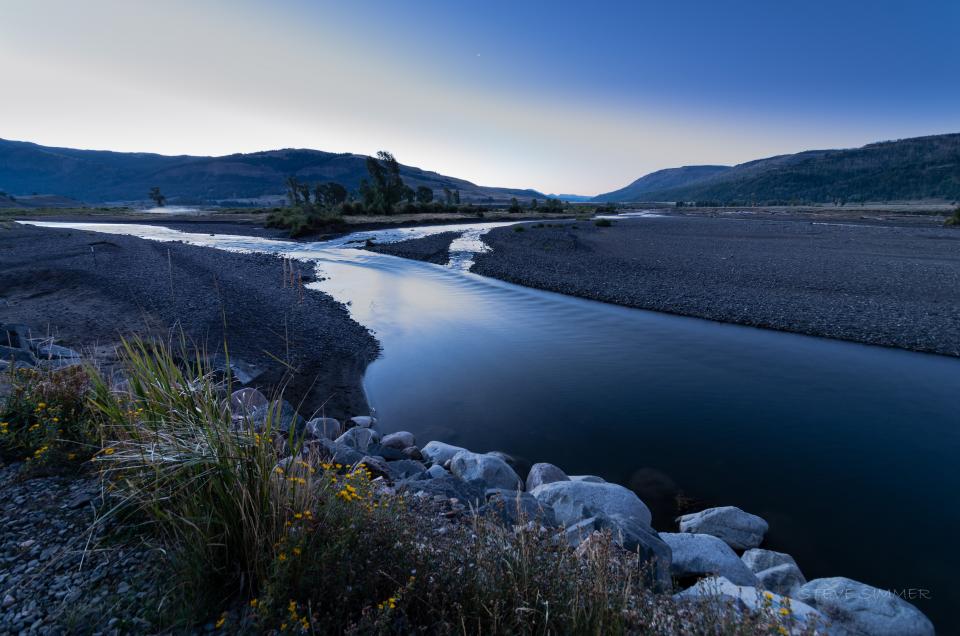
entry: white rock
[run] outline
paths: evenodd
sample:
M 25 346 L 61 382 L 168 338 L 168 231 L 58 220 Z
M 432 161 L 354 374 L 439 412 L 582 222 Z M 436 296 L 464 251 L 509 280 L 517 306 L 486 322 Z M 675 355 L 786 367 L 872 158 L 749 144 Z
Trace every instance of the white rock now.
M 751 586 L 739 586 L 723 577 L 704 578 L 693 586 L 675 595 L 674 598 L 680 600 L 696 600 L 718 598 L 741 604 L 747 609 L 753 612 L 763 610 L 781 617 L 780 609 L 789 609 L 788 614 L 780 619 L 782 625 L 791 634 L 809 634 L 813 629 L 815 634 L 830 634 L 841 636 L 842 632 L 832 629 L 829 619 L 813 607 L 797 600 L 788 598 L 771 592 L 765 592 Z
M 365 428 L 372 428 L 376 425 L 377 419 L 371 416 L 357 416 L 350 418 L 350 422 L 352 422 L 354 427 Z
M 243 417 L 251 414 L 257 409 L 268 406 L 269 402 L 265 396 L 258 390 L 253 388 L 245 388 L 232 392 L 230 399 L 230 406 L 233 417 Z
M 759 571 L 755 574 L 762 588 L 784 596 L 792 597 L 796 596 L 800 589 L 807 581 L 797 566 L 789 562 Z
M 443 478 L 449 474 L 441 465 L 434 464 L 426 471 L 430 478 L 437 479 Z
M 402 451 L 409 447 L 415 446 L 416 442 L 413 434 L 406 431 L 399 431 L 384 436 L 381 443 L 382 446 L 393 448 Z
M 801 587 L 797 595 L 798 599 L 814 607 L 847 633 L 856 636 L 933 636 L 935 631 L 931 622 L 917 607 L 889 591 L 880 589 L 843 577 L 833 577 L 813 580 Z
M 671 570 L 674 576 L 679 577 L 714 575 L 723 577 L 736 584 L 756 587 L 759 583 L 757 578 L 727 544 L 715 537 L 704 534 L 678 533 L 659 533 L 659 537 L 672 549 L 672 559 Z
M 600 477 L 592 475 L 570 475 L 569 479 L 573 481 L 578 481 L 594 483 L 606 483 L 606 481 Z
M 350 429 L 335 440 L 335 443 L 342 444 L 361 452 L 366 452 L 368 449 L 378 438 L 377 434 L 372 429 L 355 427 Z
M 652 519 L 650 511 L 635 493 L 617 484 L 580 481 L 559 481 L 540 485 L 530 492 L 543 503 L 553 506 L 559 524 L 568 527 L 593 516 L 604 516 L 615 519 L 620 518 L 649 527 Z
M 714 508 L 691 514 L 680 516 L 680 532 L 707 534 L 720 538 L 736 550 L 745 550 L 759 546 L 768 529 L 768 525 L 766 521 L 759 517 L 746 512 L 734 506 L 727 506 Z
M 442 465 L 452 458 L 457 453 L 466 449 L 437 441 L 431 441 L 421 449 L 421 453 L 425 459 L 435 464 Z
M 741 558 L 750 570 L 755 573 L 777 566 L 786 564 L 797 566 L 796 561 L 789 554 L 763 549 L 755 548 L 744 552 Z
M 537 463 L 532 466 L 528 475 L 526 482 L 526 487 L 529 492 L 538 486 L 549 483 L 560 481 L 570 481 L 569 477 L 558 467 L 552 464 L 546 463 Z
M 334 418 L 318 417 L 308 421 L 305 426 L 305 437 L 308 438 L 318 439 L 323 438 L 333 440 L 337 439 L 342 433 L 342 426 L 340 422 Z
M 456 453 L 451 459 L 450 470 L 454 475 L 465 481 L 481 481 L 488 487 L 510 489 L 522 489 L 522 481 L 516 473 L 504 460 L 499 457 L 487 454 L 478 454 L 463 450 Z

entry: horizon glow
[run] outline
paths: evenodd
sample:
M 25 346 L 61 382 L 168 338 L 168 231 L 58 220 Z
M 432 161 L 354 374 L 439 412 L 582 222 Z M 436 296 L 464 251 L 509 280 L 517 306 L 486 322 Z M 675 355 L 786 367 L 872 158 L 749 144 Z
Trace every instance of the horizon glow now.
M 583 4 L 491 1 L 478 5 L 427 0 L 414 3 L 234 0 L 146 2 L 0 0 L 0 72 L 5 92 L 0 104 L 0 137 L 56 146 L 176 154 L 217 155 L 290 147 L 370 154 L 386 148 L 403 163 L 491 186 L 534 188 L 546 193 L 596 194 L 617 189 L 654 170 L 682 165 L 729 164 L 816 148 L 856 147 L 873 141 L 960 131 L 960 58 L 952 50 L 960 3 L 950 1 L 874 2 L 867 11 L 853 2 L 768 3 L 755 0 L 719 4 L 705 1 Z

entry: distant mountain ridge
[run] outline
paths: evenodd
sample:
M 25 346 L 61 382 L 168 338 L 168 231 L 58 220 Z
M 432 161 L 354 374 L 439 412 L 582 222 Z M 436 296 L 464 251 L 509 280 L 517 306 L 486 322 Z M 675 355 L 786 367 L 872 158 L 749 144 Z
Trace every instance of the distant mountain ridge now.
M 856 149 L 816 150 L 755 160 L 728 168 L 721 166 L 690 166 L 651 173 L 622 189 L 596 196 L 593 201 L 618 202 L 659 201 L 689 201 L 746 204 L 882 201 L 938 199 L 952 201 L 960 199 L 960 133 L 873 143 Z
M 729 171 L 733 169 L 729 166 L 713 165 L 698 165 L 664 169 L 648 174 L 638 179 L 622 189 L 596 196 L 592 200 L 603 202 L 615 202 L 653 200 L 646 198 L 661 191 L 673 188 L 686 186 Z
M 366 175 L 365 156 L 348 153 L 335 153 L 306 149 L 285 149 L 215 157 L 182 155 L 178 156 L 47 147 L 28 142 L 0 140 L 0 190 L 16 196 L 34 193 L 58 195 L 90 203 L 136 201 L 146 200 L 149 189 L 158 186 L 172 204 L 226 204 L 262 199 L 280 199 L 284 194 L 286 177 L 293 176 L 310 183 L 335 181 L 354 191 Z M 412 188 L 426 186 L 442 194 L 443 189 L 459 190 L 462 202 L 507 202 L 514 197 L 523 200 L 545 197 L 536 190 L 478 186 L 468 181 L 401 164 L 401 175 L 405 183 Z

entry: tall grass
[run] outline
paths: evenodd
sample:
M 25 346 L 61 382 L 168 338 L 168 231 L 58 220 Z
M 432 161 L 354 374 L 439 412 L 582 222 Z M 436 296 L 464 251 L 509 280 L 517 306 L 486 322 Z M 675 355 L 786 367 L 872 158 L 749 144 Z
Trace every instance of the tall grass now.
M 126 380 L 114 384 L 95 372 L 90 400 L 99 417 L 103 446 L 94 459 L 119 502 L 112 513 L 144 522 L 155 542 L 170 554 L 175 586 L 165 608 L 169 630 L 209 621 L 229 631 L 290 633 L 573 634 L 782 634 L 786 628 L 774 614 L 746 615 L 726 603 L 680 604 L 645 587 L 644 564 L 612 543 L 609 534 L 595 534 L 575 552 L 557 532 L 526 521 L 509 529 L 474 513 L 448 522 L 446 508 L 431 497 L 406 499 L 361 466 L 332 465 L 315 446 L 274 429 L 275 411 L 261 419 L 234 412 L 229 399 L 230 386 L 209 368 L 202 353 L 187 354 L 187 348 L 134 340 L 123 343 Z

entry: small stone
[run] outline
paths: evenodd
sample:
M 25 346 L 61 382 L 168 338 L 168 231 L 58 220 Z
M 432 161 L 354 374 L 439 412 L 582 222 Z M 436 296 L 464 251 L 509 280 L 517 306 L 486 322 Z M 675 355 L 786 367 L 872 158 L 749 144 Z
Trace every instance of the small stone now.
M 15 598 L 10 594 L 6 594 L 3 599 L 2 604 L 2 608 L 6 609 L 12 606 L 15 602 Z

